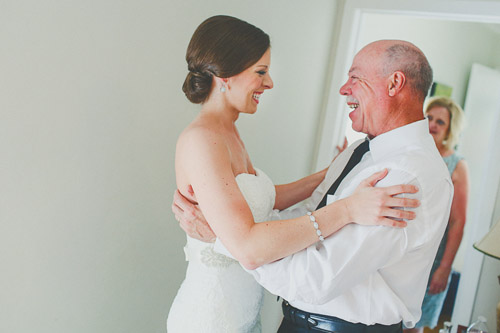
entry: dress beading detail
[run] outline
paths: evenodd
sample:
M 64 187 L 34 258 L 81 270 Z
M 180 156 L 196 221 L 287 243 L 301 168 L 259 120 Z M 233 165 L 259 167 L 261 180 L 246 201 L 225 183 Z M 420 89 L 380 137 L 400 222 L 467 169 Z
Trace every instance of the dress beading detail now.
M 201 251 L 201 260 L 205 265 L 209 267 L 224 268 L 229 266 L 230 265 L 237 263 L 237 261 L 224 255 L 218 253 L 214 251 L 212 247 L 207 247 Z

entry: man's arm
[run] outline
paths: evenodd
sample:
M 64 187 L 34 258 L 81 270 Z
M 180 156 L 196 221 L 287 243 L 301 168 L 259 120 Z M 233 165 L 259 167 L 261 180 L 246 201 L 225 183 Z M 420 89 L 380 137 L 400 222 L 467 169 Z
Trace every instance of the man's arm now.
M 272 293 L 281 296 L 289 301 L 299 301 L 314 304 L 322 304 L 342 294 L 364 280 L 371 274 L 384 267 L 400 259 L 408 251 L 409 237 L 408 230 L 411 226 L 401 229 L 382 227 L 369 227 L 350 224 L 327 239 L 317 247 L 313 246 L 273 263 L 262 266 L 251 272 L 259 283 Z M 390 171 L 387 182 L 381 182 L 380 186 L 402 183 L 408 183 L 419 186 L 415 178 L 404 172 Z M 419 223 L 422 217 L 421 208 L 416 208 L 417 217 L 411 224 Z M 422 196 L 419 191 L 417 197 Z
M 407 236 L 405 229 L 398 229 L 382 227 L 367 227 L 355 225 L 350 225 L 324 241 L 323 245 L 318 248 L 312 246 L 307 249 L 273 263 L 262 266 L 251 272 L 259 283 L 272 293 L 281 296 L 291 302 L 298 301 L 313 304 L 323 304 L 341 295 L 363 281 L 371 274 L 392 261 L 399 260 L 404 253 Z

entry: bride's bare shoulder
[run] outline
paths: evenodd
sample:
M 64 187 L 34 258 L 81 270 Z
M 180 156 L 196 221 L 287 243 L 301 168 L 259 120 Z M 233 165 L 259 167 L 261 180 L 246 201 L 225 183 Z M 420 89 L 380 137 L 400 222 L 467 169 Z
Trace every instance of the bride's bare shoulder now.
M 219 167 L 228 163 L 230 164 L 230 155 L 226 139 L 219 126 L 217 126 L 217 122 L 212 119 L 201 119 L 197 118 L 190 124 L 184 130 L 180 135 L 176 147 L 175 160 L 176 176 L 178 185 L 185 184 L 191 184 L 193 175 L 199 173 L 201 169 L 213 167 Z
M 226 150 L 227 146 L 226 139 L 219 123 L 217 119 L 213 117 L 201 117 L 199 116 L 188 125 L 179 136 L 176 147 L 177 155 L 185 153 L 189 154 L 200 153 L 204 154 L 222 149 Z
M 222 135 L 220 128 L 217 121 L 214 117 L 199 117 L 194 120 L 183 130 L 178 139 L 178 143 L 185 144 L 204 142 L 207 140 L 213 140 L 221 137 Z

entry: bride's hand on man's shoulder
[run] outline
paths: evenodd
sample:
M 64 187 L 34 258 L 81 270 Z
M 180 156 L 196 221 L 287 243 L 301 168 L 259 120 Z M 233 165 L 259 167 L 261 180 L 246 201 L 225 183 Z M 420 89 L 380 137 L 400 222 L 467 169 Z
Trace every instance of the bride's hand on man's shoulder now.
M 414 185 L 408 184 L 395 185 L 386 187 L 375 187 L 376 184 L 388 174 L 388 169 L 375 173 L 361 182 L 351 196 L 347 198 L 347 202 L 350 221 L 358 224 L 369 225 L 379 225 L 397 227 L 401 228 L 406 227 L 407 223 L 405 220 L 412 220 L 417 216 L 413 211 L 405 209 L 418 207 L 420 204 L 419 200 L 395 196 L 405 193 L 414 193 L 418 192 L 418 188 Z

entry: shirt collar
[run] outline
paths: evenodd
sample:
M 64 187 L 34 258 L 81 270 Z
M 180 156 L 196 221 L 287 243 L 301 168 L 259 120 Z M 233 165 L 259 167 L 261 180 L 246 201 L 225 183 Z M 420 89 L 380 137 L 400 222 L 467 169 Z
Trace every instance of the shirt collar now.
M 381 159 L 386 155 L 399 150 L 414 143 L 422 144 L 431 140 L 432 144 L 434 144 L 432 137 L 429 133 L 429 128 L 428 121 L 425 117 L 425 119 L 408 124 L 379 135 L 376 137 L 370 140 L 370 150 L 373 160 L 377 161 Z

